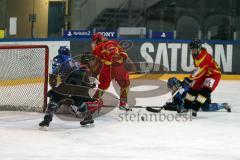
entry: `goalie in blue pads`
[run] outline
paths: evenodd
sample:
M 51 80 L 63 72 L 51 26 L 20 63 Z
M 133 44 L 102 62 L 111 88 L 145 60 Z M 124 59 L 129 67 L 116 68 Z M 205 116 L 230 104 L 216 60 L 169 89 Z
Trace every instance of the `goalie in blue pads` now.
M 68 106 L 76 116 L 81 113 L 83 118 L 80 122 L 81 126 L 94 123 L 94 121 L 92 117 L 92 113 L 97 110 L 101 107 L 102 103 L 100 99 L 93 99 L 89 94 L 89 89 L 95 87 L 95 84 L 90 82 L 89 78 L 90 74 L 86 65 L 80 62 L 87 61 L 88 56 L 83 56 L 79 62 L 71 57 L 69 49 L 65 46 L 61 46 L 58 51 L 58 55 L 53 59 L 52 70 L 52 74 L 49 75 L 49 83 L 52 89 L 48 91 L 49 102 L 42 122 L 38 123 L 40 127 L 48 127 L 56 111 L 63 105 Z M 57 82 L 59 78 L 62 81 L 58 84 Z

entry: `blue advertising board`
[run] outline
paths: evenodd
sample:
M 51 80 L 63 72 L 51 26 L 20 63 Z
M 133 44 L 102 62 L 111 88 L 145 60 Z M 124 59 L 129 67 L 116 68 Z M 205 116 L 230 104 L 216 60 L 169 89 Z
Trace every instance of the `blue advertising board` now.
M 64 38 L 91 38 L 91 37 L 93 34 L 94 33 L 90 30 L 65 30 L 64 33 Z M 106 37 L 107 38 L 117 38 L 117 31 L 103 30 L 96 30 L 95 33 L 99 32 L 100 33 Z
M 91 38 L 92 34 L 92 31 L 90 30 L 65 30 L 64 33 L 64 38 Z

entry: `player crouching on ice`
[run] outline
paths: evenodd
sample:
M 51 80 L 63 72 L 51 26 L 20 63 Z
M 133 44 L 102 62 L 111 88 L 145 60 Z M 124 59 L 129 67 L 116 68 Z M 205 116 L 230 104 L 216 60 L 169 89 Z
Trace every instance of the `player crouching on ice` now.
M 79 123 L 82 125 L 85 125 L 94 123 L 91 113 L 94 112 L 100 108 L 102 104 L 102 100 L 95 100 L 91 98 L 88 92 L 90 88 L 94 88 L 95 84 L 90 83 L 89 79 L 89 75 L 87 66 L 82 64 L 71 57 L 68 48 L 61 46 L 58 51 L 58 55 L 53 59 L 52 70 L 52 74 L 49 75 L 49 81 L 52 88 L 48 93 L 48 97 L 50 98 L 44 118 L 44 120 L 38 125 L 41 127 L 48 127 L 51 121 L 52 121 L 53 115 L 56 111 L 56 110 L 60 108 L 62 104 L 68 105 L 77 116 L 81 115 L 83 120 Z M 57 77 L 60 76 L 61 82 L 60 84 L 57 84 Z M 85 57 L 87 56 L 82 56 Z
M 169 78 L 167 82 L 167 86 L 169 90 L 174 96 L 173 97 L 171 102 L 166 103 L 163 107 L 166 110 L 176 111 L 179 113 L 187 112 L 189 110 L 184 107 L 184 100 L 190 88 L 189 85 L 187 85 L 176 78 L 174 76 L 173 78 Z M 202 111 L 210 112 L 215 111 L 222 110 L 220 109 L 225 109 L 229 112 L 231 112 L 231 110 L 230 106 L 226 103 L 211 103 L 211 100 L 209 96 L 209 100 L 207 102 L 200 106 Z M 174 94 L 175 92 L 179 92 L 175 94 L 175 96 Z
M 189 45 L 194 63 L 195 68 L 193 74 L 192 74 L 188 77 L 184 78 L 183 85 L 189 85 L 189 89 L 190 90 L 186 91 L 186 94 L 184 98 L 184 108 L 188 110 L 189 109 L 193 110 L 192 111 L 192 115 L 196 117 L 197 116 L 197 112 L 200 108 L 204 109 L 203 108 L 210 105 L 208 104 L 211 104 L 211 93 L 214 91 L 218 84 L 221 78 L 221 72 L 218 66 L 218 65 L 212 57 L 207 51 L 206 49 L 202 47 L 201 42 L 200 40 L 194 39 Z

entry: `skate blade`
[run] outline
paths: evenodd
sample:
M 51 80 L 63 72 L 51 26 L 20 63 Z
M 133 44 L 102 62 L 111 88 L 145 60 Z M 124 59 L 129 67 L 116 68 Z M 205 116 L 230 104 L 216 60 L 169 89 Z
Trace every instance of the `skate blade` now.
M 39 126 L 39 130 L 44 131 L 48 131 L 49 127 L 45 126 L 43 127 Z
M 92 124 L 81 125 L 82 128 L 93 128 L 95 126 L 94 123 L 90 123 Z

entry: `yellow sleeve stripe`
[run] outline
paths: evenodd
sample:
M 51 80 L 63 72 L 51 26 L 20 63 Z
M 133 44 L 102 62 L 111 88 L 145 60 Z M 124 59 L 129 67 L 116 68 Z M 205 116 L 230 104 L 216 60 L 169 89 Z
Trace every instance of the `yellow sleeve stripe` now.
M 220 73 L 221 75 L 221 71 L 220 71 L 216 69 L 209 68 L 209 70 L 216 73 Z
M 208 54 L 204 55 L 201 59 L 197 60 L 195 60 L 195 65 L 198 67 L 203 61 L 207 55 Z
M 197 74 L 193 76 L 193 75 L 190 76 L 192 80 L 194 80 L 198 79 L 206 73 L 206 72 L 205 68 L 208 66 L 204 66 L 203 68 L 198 68 L 201 70 L 197 71 L 200 73 L 197 73 Z

